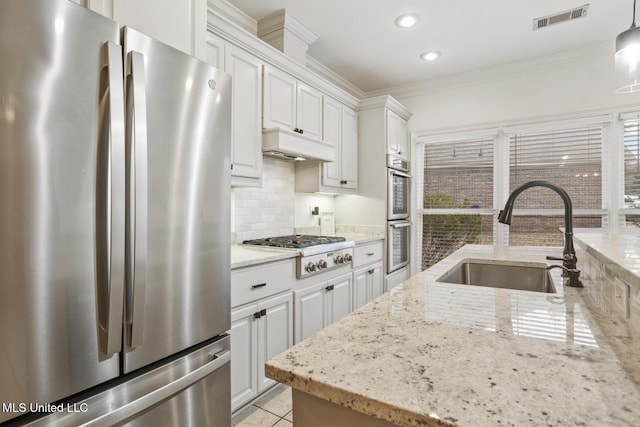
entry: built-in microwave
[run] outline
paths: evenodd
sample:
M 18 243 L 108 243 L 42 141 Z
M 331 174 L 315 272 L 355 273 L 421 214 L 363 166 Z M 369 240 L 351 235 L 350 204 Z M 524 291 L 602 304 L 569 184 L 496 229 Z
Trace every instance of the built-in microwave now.
M 398 221 L 388 221 L 387 240 L 387 274 L 399 269 L 403 267 L 409 263 L 410 242 L 411 228 L 411 222 L 407 220 L 400 220 Z

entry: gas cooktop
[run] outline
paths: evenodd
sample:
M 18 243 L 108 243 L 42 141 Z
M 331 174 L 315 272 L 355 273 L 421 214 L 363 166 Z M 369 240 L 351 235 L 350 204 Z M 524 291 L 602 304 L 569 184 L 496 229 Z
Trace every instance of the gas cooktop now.
M 299 279 L 318 274 L 338 268 L 352 265 L 354 241 L 348 241 L 343 237 L 308 235 L 288 235 L 258 239 L 244 240 L 242 244 L 249 245 L 254 245 L 295 250 L 299 252 L 296 263 L 297 267 L 297 278 Z
M 323 245 L 341 242 L 347 240 L 343 237 L 307 235 L 290 235 L 286 236 L 281 236 L 248 240 L 244 240 L 242 244 L 288 248 L 293 248 L 298 249 L 313 246 Z

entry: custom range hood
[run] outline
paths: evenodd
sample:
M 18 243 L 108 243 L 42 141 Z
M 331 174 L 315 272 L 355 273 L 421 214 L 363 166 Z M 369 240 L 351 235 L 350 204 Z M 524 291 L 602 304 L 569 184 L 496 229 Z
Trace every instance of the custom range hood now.
M 298 161 L 330 162 L 335 161 L 335 147 L 331 144 L 325 141 L 318 140 L 287 129 L 277 128 L 271 128 L 269 129 L 263 129 L 263 154 L 266 155 Z

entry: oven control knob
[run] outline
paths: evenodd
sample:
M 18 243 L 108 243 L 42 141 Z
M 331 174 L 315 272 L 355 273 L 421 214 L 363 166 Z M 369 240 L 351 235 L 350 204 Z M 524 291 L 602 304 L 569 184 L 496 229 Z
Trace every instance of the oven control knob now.
M 343 264 L 345 261 L 343 256 L 341 255 L 337 255 L 334 260 L 336 264 Z
M 328 268 L 327 267 L 327 262 L 324 260 L 319 260 L 317 263 L 317 267 L 319 270 Z
M 351 262 L 352 260 L 352 255 L 348 253 L 344 255 L 344 258 L 345 262 Z
M 312 262 L 308 262 L 305 268 L 305 270 L 308 272 L 315 272 L 316 270 L 316 264 Z

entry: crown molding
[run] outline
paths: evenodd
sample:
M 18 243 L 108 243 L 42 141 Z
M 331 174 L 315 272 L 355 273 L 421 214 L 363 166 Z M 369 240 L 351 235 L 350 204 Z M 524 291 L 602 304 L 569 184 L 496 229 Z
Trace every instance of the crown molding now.
M 366 93 L 352 83 L 330 69 L 311 56 L 307 55 L 307 66 L 310 70 L 329 81 L 359 99 L 367 98 Z
M 408 121 L 413 114 L 397 100 L 393 96 L 389 95 L 379 95 L 381 96 L 372 97 L 361 100 L 357 111 L 362 111 L 371 109 L 384 107 L 389 109 L 397 114 L 405 120 Z
M 207 2 L 209 11 L 216 13 L 226 18 L 246 31 L 256 36 L 257 32 L 258 24 L 256 20 L 251 17 L 238 8 L 227 1 L 223 0 L 208 0 Z
M 297 79 L 336 99 L 351 108 L 356 109 L 360 99 L 313 72 L 295 60 L 285 55 L 274 47 L 265 42 L 230 18 L 220 13 L 220 8 L 214 7 L 213 2 L 218 3 L 225 0 L 209 0 L 209 5 L 207 13 L 207 31 L 220 37 L 226 41 L 248 52 L 267 64 L 278 68 L 288 73 Z
M 294 15 L 284 9 L 281 9 L 261 19 L 258 23 L 257 37 L 262 38 L 271 33 L 284 30 L 290 31 L 308 45 L 312 44 L 317 40 L 319 36 L 306 26 Z

